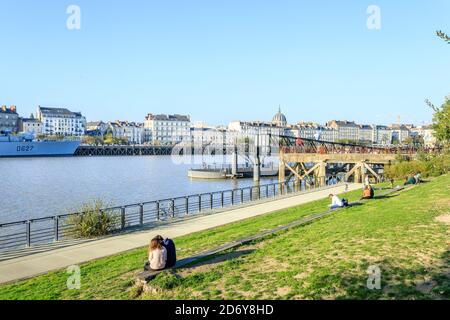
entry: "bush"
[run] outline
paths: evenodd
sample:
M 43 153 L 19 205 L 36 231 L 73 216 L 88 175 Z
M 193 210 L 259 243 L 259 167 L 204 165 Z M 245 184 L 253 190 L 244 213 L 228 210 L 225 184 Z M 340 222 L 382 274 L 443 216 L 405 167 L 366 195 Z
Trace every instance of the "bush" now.
M 82 214 L 70 216 L 67 222 L 70 226 L 67 233 L 74 237 L 83 238 L 89 238 L 103 236 L 108 234 L 116 228 L 120 220 L 120 216 L 116 213 L 107 211 L 101 211 L 101 209 L 105 207 L 103 202 L 99 200 L 95 200 L 94 202 L 82 205 L 78 212 L 82 212 Z
M 418 157 L 419 160 L 409 161 L 401 161 L 389 166 L 386 166 L 385 171 L 385 175 L 389 178 L 397 179 L 401 179 L 411 174 L 415 174 L 421 172 L 424 177 L 439 176 L 450 172 L 450 153 L 441 153 L 443 154 L 431 155 L 420 154 Z
M 423 175 L 423 176 L 427 176 L 426 171 L 426 166 L 424 162 L 420 161 L 401 161 L 403 162 L 398 162 L 393 165 L 387 166 L 385 169 L 385 173 L 388 178 L 398 179 L 402 179 L 411 174 L 415 174 L 420 171 Z
M 447 154 L 440 154 L 433 157 L 428 161 L 426 162 L 428 175 L 433 176 L 437 176 L 449 173 L 450 171 L 450 153 L 445 153 Z

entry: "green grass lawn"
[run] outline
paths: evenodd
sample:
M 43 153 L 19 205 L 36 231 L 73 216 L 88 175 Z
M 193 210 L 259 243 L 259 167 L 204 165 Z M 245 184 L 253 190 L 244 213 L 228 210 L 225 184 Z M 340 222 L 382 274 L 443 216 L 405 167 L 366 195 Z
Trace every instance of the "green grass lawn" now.
M 450 201 L 450 176 L 447 175 L 384 199 L 373 200 L 308 224 L 282 232 L 200 264 L 177 270 L 178 278 L 169 272 L 162 273 L 153 283 L 158 293 L 140 295 L 141 299 L 264 299 L 318 299 L 441 298 L 448 299 L 450 295 L 450 258 L 449 249 L 450 225 L 434 221 L 434 217 L 449 213 Z M 141 269 L 146 257 L 146 247 L 111 257 L 98 260 L 81 265 L 81 290 L 69 290 L 66 285 L 67 275 L 64 270 L 51 273 L 18 283 L 0 287 L 0 299 L 129 299 L 133 294 L 134 275 Z M 293 208 L 265 215 L 175 239 L 180 257 L 187 256 L 239 238 L 294 221 L 301 217 L 324 211 L 329 201 L 325 199 Z M 367 270 L 370 265 L 378 265 L 381 271 L 381 290 L 370 290 L 366 288 Z M 352 201 L 360 196 L 359 190 L 347 195 Z

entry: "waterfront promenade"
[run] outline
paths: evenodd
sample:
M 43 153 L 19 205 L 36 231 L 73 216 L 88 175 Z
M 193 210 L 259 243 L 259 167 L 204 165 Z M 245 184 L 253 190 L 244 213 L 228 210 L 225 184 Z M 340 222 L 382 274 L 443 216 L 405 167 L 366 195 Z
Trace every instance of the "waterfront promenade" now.
M 188 219 L 182 219 L 156 226 L 151 229 L 109 237 L 97 240 L 87 241 L 72 245 L 58 247 L 42 252 L 30 250 L 30 254 L 14 257 L 0 261 L 0 283 L 7 283 L 36 276 L 40 274 L 97 259 L 148 245 L 150 239 L 158 233 L 165 237 L 176 238 L 187 234 L 212 228 L 256 216 L 292 207 L 327 197 L 331 193 L 339 194 L 345 192 L 345 185 L 336 185 L 338 186 L 327 187 L 300 194 L 272 200 L 262 200 L 239 208 L 229 209 L 213 214 L 195 216 Z M 348 192 L 361 188 L 361 184 L 348 184 Z

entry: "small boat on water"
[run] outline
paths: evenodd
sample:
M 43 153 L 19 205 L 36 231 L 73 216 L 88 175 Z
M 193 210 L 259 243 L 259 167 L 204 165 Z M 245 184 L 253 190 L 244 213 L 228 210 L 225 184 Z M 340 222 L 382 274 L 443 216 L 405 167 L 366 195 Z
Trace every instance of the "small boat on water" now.
M 20 134 L 16 136 L 6 135 L 0 136 L 0 157 L 26 157 L 61 156 L 72 156 L 80 144 L 80 140 L 36 140 L 33 134 L 26 133 L 24 134 Z
M 188 170 L 188 177 L 198 179 L 216 179 L 239 178 L 249 178 L 253 176 L 253 166 L 241 166 L 237 168 L 237 173 L 233 175 L 231 166 L 226 166 L 226 165 L 218 167 L 215 165 L 203 165 L 202 168 Z M 275 167 L 272 162 L 269 164 L 263 164 L 260 169 L 260 173 L 261 177 L 278 176 L 278 167 Z

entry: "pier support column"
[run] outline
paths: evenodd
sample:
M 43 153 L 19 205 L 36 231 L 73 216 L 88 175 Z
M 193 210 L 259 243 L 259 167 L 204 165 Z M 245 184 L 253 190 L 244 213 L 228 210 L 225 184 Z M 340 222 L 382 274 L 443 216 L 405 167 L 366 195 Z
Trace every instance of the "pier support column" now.
M 259 139 L 259 135 L 258 133 L 256 140 L 255 152 L 255 156 L 253 172 L 253 180 L 258 183 L 260 180 L 260 164 L 261 166 L 260 159 L 260 154 Z
M 253 178 L 254 182 L 255 182 L 259 183 L 260 179 L 260 161 L 259 156 L 256 156 L 253 170 Z
M 284 162 L 284 161 L 280 156 L 279 165 L 279 182 L 281 183 L 285 181 L 285 172 L 286 168 Z
M 232 161 L 232 168 L 231 172 L 234 178 L 235 176 L 236 178 L 238 171 L 238 152 L 236 143 L 235 143 L 233 148 Z
M 355 164 L 354 178 L 354 182 L 357 183 L 363 183 L 364 181 L 365 171 L 364 164 L 363 162 L 359 162 Z
M 302 181 L 298 176 L 294 175 L 294 190 L 296 191 L 300 191 L 301 187 L 301 181 Z M 301 167 L 300 163 L 297 163 L 294 168 L 294 170 L 298 173 L 299 177 L 301 172 Z
M 361 178 L 361 183 L 365 183 L 366 173 L 366 169 L 365 162 L 360 162 L 360 166 Z
M 326 163 L 325 161 L 321 161 L 319 164 L 318 173 L 319 182 L 319 186 L 322 187 L 326 185 Z

